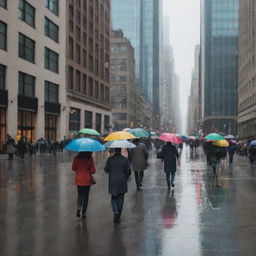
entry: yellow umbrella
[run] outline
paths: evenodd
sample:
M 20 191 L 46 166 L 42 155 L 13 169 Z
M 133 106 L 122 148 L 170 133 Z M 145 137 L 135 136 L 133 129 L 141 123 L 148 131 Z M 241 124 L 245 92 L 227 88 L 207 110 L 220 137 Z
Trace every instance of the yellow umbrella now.
M 108 135 L 104 140 L 105 141 L 123 140 L 136 139 L 136 137 L 129 133 L 124 131 L 118 131 L 120 132 L 115 132 Z
M 224 140 L 215 140 L 217 141 L 213 141 L 213 145 L 220 147 L 229 147 L 229 145 L 228 141 Z

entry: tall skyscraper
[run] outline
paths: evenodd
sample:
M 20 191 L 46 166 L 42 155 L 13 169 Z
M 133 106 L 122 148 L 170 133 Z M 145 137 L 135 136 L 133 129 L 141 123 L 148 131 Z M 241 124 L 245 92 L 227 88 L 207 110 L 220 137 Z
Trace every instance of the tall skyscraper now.
M 237 87 L 238 47 L 238 33 L 239 11 L 239 0 L 202 0 L 201 21 L 201 46 L 202 50 L 201 59 L 201 71 L 203 115 L 203 122 L 204 132 L 217 131 L 227 133 L 232 133 L 236 134 L 237 98 Z
M 136 76 L 137 83 L 143 90 L 146 97 L 151 103 L 153 105 L 154 113 L 159 115 L 159 105 L 160 61 L 160 32 L 161 0 L 112 0 L 112 17 L 113 27 L 115 30 L 122 29 L 124 36 L 128 38 L 135 50 Z
M 255 21 L 256 9 L 256 1 L 240 0 L 240 23 L 239 46 L 239 69 L 238 77 L 239 75 L 238 90 L 238 134 L 240 139 L 251 139 L 255 138 L 256 134 L 256 115 L 255 111 L 256 107 L 256 79 L 255 81 L 256 73 L 256 63 L 255 59 L 256 49 Z

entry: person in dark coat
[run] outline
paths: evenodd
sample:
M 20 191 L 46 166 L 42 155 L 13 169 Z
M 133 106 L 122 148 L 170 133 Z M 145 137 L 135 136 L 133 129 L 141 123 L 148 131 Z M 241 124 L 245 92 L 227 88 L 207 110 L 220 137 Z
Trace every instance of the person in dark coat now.
M 12 160 L 11 161 L 13 160 L 13 156 L 15 152 L 15 140 L 8 134 L 7 133 L 6 149 L 6 154 L 8 154 L 8 160 Z
M 114 155 L 108 158 L 105 168 L 104 167 L 105 172 L 109 174 L 109 192 L 111 195 L 111 201 L 112 207 L 114 214 L 114 223 L 120 223 L 121 219 L 120 220 L 123 208 L 124 200 L 124 195 L 128 192 L 128 188 L 127 183 L 128 179 L 131 174 L 130 162 L 127 158 L 121 155 L 121 149 L 117 148 Z
M 129 155 L 129 158 L 131 161 L 133 172 L 134 170 L 136 184 L 137 186 L 137 190 L 140 191 L 142 186 L 144 176 L 144 172 L 147 168 L 148 164 L 147 162 L 149 154 L 147 148 L 145 144 L 140 142 L 140 139 L 136 139 L 135 138 L 134 143 L 136 146 L 136 148 L 132 149 Z
M 161 152 L 161 158 L 163 159 L 164 163 L 164 171 L 166 175 L 166 178 L 168 189 L 170 189 L 170 185 L 173 187 L 175 187 L 174 181 L 177 168 L 177 161 L 179 158 L 179 154 L 177 149 L 171 142 L 167 142 L 167 143 L 163 148 Z M 171 179 L 170 181 L 170 177 L 171 175 Z
M 227 151 L 229 155 L 229 164 L 231 165 L 233 162 L 233 157 L 235 153 L 235 145 L 234 144 L 230 142 L 230 144 L 228 148 L 227 147 Z

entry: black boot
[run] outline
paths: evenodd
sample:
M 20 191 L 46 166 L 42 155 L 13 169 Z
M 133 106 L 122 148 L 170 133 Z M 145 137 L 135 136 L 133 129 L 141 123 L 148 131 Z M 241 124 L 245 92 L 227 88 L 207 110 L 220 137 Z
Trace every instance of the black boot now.
M 118 213 L 114 213 L 114 218 L 113 222 L 116 223 L 120 223 L 118 222 L 119 220 L 119 214 Z
M 78 209 L 76 213 L 76 217 L 78 217 L 79 219 L 80 215 L 80 210 Z

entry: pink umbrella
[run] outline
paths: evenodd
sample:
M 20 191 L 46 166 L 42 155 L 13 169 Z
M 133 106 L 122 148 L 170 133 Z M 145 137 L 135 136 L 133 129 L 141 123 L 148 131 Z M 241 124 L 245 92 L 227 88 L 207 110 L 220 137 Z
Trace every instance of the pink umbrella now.
M 174 134 L 167 133 L 163 133 L 159 138 L 159 139 L 167 142 L 171 142 L 175 144 L 179 144 L 183 142 L 182 141 L 179 137 Z
M 235 140 L 231 140 L 231 143 L 236 144 L 238 142 Z

